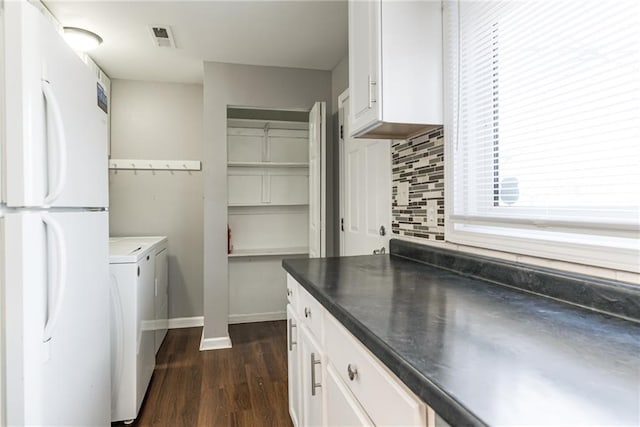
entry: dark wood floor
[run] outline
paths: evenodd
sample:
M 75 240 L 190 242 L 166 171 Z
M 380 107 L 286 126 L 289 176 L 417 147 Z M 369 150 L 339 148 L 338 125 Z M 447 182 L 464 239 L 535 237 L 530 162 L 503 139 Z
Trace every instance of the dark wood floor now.
M 176 329 L 170 330 L 158 354 L 157 365 L 136 425 L 139 426 L 292 426 L 288 411 L 287 387 L 286 321 L 235 325 L 230 325 L 229 330 L 233 348 L 229 349 L 199 352 L 202 328 Z

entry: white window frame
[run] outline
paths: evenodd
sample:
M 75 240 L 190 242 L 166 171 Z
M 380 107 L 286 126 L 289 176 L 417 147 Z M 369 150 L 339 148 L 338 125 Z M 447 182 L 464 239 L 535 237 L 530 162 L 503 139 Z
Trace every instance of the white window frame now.
M 450 77 L 446 71 L 444 76 L 445 92 L 444 102 L 445 166 L 445 241 L 450 243 L 516 254 L 631 272 L 640 273 L 640 229 L 628 230 L 602 227 L 592 227 L 589 223 L 579 224 L 567 224 L 530 220 L 506 219 L 484 220 L 480 221 L 476 218 L 466 218 L 454 215 L 453 155 L 455 142 L 453 136 L 454 111 L 449 90 Z M 620 246 L 610 245 L 617 240 Z M 517 209 L 518 214 L 525 210 Z M 446 51 L 443 57 L 447 58 Z

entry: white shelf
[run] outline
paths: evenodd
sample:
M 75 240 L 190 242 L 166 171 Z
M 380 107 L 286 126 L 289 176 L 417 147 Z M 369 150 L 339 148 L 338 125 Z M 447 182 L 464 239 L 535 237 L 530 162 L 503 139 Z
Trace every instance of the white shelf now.
M 302 206 L 308 206 L 308 203 L 255 203 L 253 204 L 228 204 L 228 208 L 233 208 L 254 207 L 279 207 Z
M 264 256 L 271 256 L 294 255 L 303 255 L 308 254 L 308 247 L 291 247 L 289 248 L 272 248 L 250 249 L 235 249 L 231 254 L 227 254 L 229 258 L 243 257 Z
M 299 162 L 228 162 L 228 167 L 248 167 L 263 168 L 267 167 L 280 168 L 308 168 L 310 164 Z
M 233 119 L 229 118 L 226 125 L 230 128 L 248 128 L 263 129 L 266 127 L 270 129 L 300 130 L 308 130 L 309 126 L 308 122 L 283 121 L 271 120 L 247 119 Z

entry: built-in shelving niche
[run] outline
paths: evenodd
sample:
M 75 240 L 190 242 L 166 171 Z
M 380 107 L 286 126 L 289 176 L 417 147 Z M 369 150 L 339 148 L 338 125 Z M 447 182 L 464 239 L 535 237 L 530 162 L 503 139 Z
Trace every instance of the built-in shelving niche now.
M 228 220 L 231 231 L 232 251 L 229 256 L 230 323 L 273 317 L 278 318 L 278 312 L 285 318 L 286 294 L 286 277 L 280 265 L 284 257 L 308 256 L 309 200 L 309 112 L 266 110 L 258 110 L 230 108 L 228 112 L 227 130 Z

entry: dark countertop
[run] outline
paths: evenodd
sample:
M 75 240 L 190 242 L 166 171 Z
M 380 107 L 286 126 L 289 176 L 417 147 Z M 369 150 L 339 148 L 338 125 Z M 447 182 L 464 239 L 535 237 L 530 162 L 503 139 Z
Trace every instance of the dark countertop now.
M 615 317 L 497 284 L 456 274 L 447 270 L 398 257 L 370 256 L 317 259 L 293 259 L 283 261 L 283 267 L 414 392 L 452 425 L 640 425 L 640 323 Z

